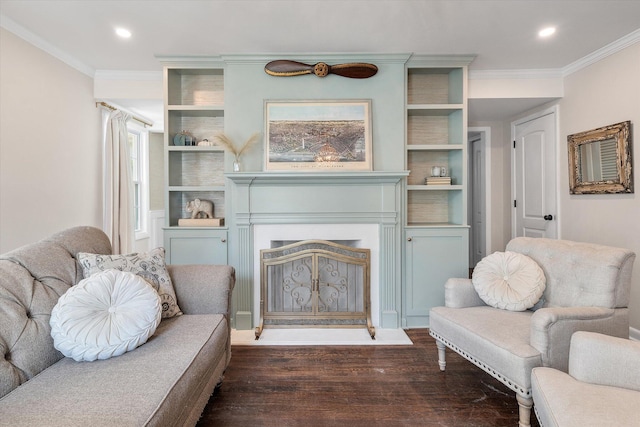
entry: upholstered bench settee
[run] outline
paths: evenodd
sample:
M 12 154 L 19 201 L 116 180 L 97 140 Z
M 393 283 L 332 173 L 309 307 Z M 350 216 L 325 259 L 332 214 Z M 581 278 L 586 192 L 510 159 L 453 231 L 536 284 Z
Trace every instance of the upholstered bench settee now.
M 0 426 L 172 426 L 195 425 L 216 385 L 220 383 L 231 356 L 229 315 L 232 290 L 235 282 L 234 269 L 229 266 L 165 266 L 172 280 L 179 306 L 184 314 L 162 320 L 153 334 L 144 344 L 119 356 L 93 361 L 76 361 L 55 350 L 50 325 L 51 312 L 60 297 L 83 278 L 83 271 L 77 260 L 77 253 L 111 254 L 111 246 L 108 238 L 101 230 L 90 227 L 74 227 L 44 240 L 15 250 L 0 256 L 0 389 Z

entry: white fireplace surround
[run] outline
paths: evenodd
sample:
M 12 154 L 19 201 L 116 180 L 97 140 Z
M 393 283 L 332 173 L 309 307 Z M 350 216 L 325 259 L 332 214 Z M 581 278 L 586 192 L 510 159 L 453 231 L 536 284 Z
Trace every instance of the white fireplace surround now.
M 254 260 L 260 260 L 260 250 L 273 248 L 272 242 L 285 241 L 292 242 L 306 240 L 348 241 L 353 242 L 354 247 L 368 249 L 370 250 L 371 258 L 370 284 L 371 288 L 371 315 L 373 326 L 377 328 L 380 324 L 379 319 L 380 308 L 379 299 L 379 259 L 380 255 L 379 242 L 379 226 L 375 224 L 258 224 L 253 226 Z M 254 302 L 253 313 L 260 313 L 260 262 L 255 262 L 253 276 Z M 259 316 L 254 317 L 254 328 L 259 325 Z

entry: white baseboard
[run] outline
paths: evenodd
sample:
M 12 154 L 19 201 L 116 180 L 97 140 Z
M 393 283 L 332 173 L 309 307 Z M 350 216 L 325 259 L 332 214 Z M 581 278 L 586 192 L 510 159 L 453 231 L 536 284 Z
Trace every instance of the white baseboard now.
M 629 335 L 630 339 L 636 341 L 640 341 L 640 329 L 635 329 L 637 328 L 630 327 L 629 330 Z

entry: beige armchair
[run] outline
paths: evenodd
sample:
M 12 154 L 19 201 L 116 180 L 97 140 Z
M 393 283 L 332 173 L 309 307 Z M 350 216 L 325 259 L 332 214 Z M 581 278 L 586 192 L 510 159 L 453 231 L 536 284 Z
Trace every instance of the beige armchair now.
M 640 426 L 640 418 L 637 411 L 640 406 L 640 342 L 588 332 L 576 332 L 571 339 L 568 374 L 552 368 L 540 367 L 534 368 L 532 372 L 532 393 L 536 415 L 542 427 L 563 427 Z
M 487 306 L 479 296 L 470 279 L 449 279 L 445 285 L 445 306 L 433 308 L 430 312 L 430 334 L 436 339 L 440 369 L 445 370 L 445 347 L 452 349 L 503 383 L 515 392 L 519 407 L 519 426 L 529 426 L 533 402 L 531 392 L 531 373 L 533 368 L 543 366 L 550 367 L 566 372 L 568 368 L 570 338 L 575 331 L 592 331 L 614 336 L 629 337 L 628 307 L 631 277 L 635 254 L 628 250 L 592 244 L 559 240 L 518 237 L 509 242 L 505 250 L 523 254 L 531 258 L 542 268 L 546 281 L 546 288 L 540 302 L 527 311 L 510 311 Z

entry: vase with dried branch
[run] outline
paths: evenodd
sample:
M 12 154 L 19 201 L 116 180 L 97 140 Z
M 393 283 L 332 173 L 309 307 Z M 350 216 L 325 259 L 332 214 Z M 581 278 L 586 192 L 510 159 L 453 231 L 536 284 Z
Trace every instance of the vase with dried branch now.
M 240 157 L 258 141 L 259 133 L 255 133 L 250 136 L 243 144 L 239 149 L 229 137 L 222 133 L 215 136 L 215 138 L 217 141 L 225 150 L 234 155 L 233 170 L 235 172 L 239 172 L 241 168 L 240 167 Z

